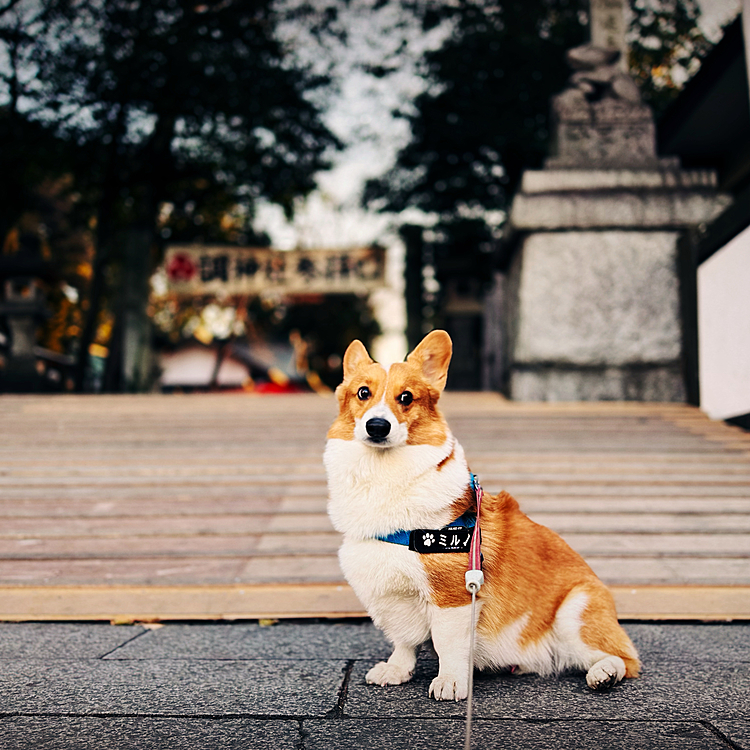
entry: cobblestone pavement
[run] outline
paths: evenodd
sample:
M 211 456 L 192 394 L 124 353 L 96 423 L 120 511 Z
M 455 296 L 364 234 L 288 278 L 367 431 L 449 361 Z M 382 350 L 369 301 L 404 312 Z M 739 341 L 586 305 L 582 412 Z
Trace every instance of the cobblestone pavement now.
M 366 685 L 363 677 L 371 665 L 389 654 L 388 644 L 368 621 L 305 621 L 262 626 L 257 623 L 134 625 L 30 623 L 0 625 L 0 746 L 1 750 L 126 749 L 348 750 L 364 748 L 451 750 L 463 748 L 465 703 L 436 702 L 428 697 L 428 686 L 437 671 L 436 657 L 428 646 L 422 650 L 414 679 L 406 685 L 384 688 Z M 688 750 L 750 747 L 750 624 L 636 624 L 625 624 L 644 661 L 643 676 L 601 694 L 589 691 L 581 674 L 555 678 L 498 674 L 475 676 L 475 749 L 644 748 Z

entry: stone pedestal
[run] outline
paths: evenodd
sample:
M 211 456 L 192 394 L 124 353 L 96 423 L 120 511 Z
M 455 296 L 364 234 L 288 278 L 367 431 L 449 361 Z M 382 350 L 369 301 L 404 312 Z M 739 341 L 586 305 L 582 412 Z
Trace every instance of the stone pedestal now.
M 512 398 L 522 400 L 636 400 L 683 401 L 685 397 L 677 238 L 687 227 L 711 221 L 730 201 L 717 193 L 715 174 L 704 170 L 681 170 L 677 161 L 656 155 L 654 123 L 649 108 L 642 103 L 637 88 L 618 63 L 620 51 L 587 45 L 568 52 L 568 61 L 574 72 L 565 91 L 553 98 L 554 152 L 542 170 L 525 172 L 511 211 L 507 238 L 514 252 L 506 283 L 505 306 L 508 389 Z
M 35 352 L 37 327 L 44 316 L 44 305 L 34 279 L 25 277 L 13 277 L 9 279 L 3 279 L 0 297 L 0 315 L 5 320 L 9 334 L 10 346 L 0 365 L 0 391 L 23 392 L 39 390 L 42 381 L 37 366 L 37 357 Z
M 649 170 L 545 170 L 526 173 L 511 212 L 511 227 L 518 246 L 509 272 L 506 317 L 508 321 L 509 387 L 511 398 L 522 400 L 627 400 L 682 401 L 685 397 L 682 369 L 682 339 L 676 242 L 681 230 L 690 225 L 709 221 L 727 205 L 727 199 L 717 196 L 712 172 L 673 169 Z

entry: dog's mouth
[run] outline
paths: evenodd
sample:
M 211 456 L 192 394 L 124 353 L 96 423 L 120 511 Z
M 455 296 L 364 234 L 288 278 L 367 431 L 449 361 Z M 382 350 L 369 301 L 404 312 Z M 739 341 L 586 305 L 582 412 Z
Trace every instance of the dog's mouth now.
M 376 437 L 368 436 L 364 442 L 371 445 L 382 447 L 384 447 L 390 444 L 390 441 L 388 437 Z

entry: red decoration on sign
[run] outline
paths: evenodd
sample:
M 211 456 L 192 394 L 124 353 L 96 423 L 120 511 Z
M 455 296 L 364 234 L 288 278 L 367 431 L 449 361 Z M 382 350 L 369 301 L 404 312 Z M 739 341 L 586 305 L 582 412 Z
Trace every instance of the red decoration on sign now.
M 167 266 L 167 274 L 171 282 L 186 282 L 191 280 L 197 273 L 197 266 L 189 255 L 184 253 L 177 253 L 172 257 Z

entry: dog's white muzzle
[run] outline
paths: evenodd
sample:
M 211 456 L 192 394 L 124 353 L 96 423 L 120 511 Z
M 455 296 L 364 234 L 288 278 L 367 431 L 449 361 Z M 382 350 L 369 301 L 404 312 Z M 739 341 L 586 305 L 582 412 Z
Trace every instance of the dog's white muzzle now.
M 354 435 L 356 439 L 367 445 L 377 448 L 390 448 L 399 446 L 406 443 L 408 432 L 406 425 L 399 422 L 389 408 L 381 402 L 370 409 L 360 418 L 355 421 Z

